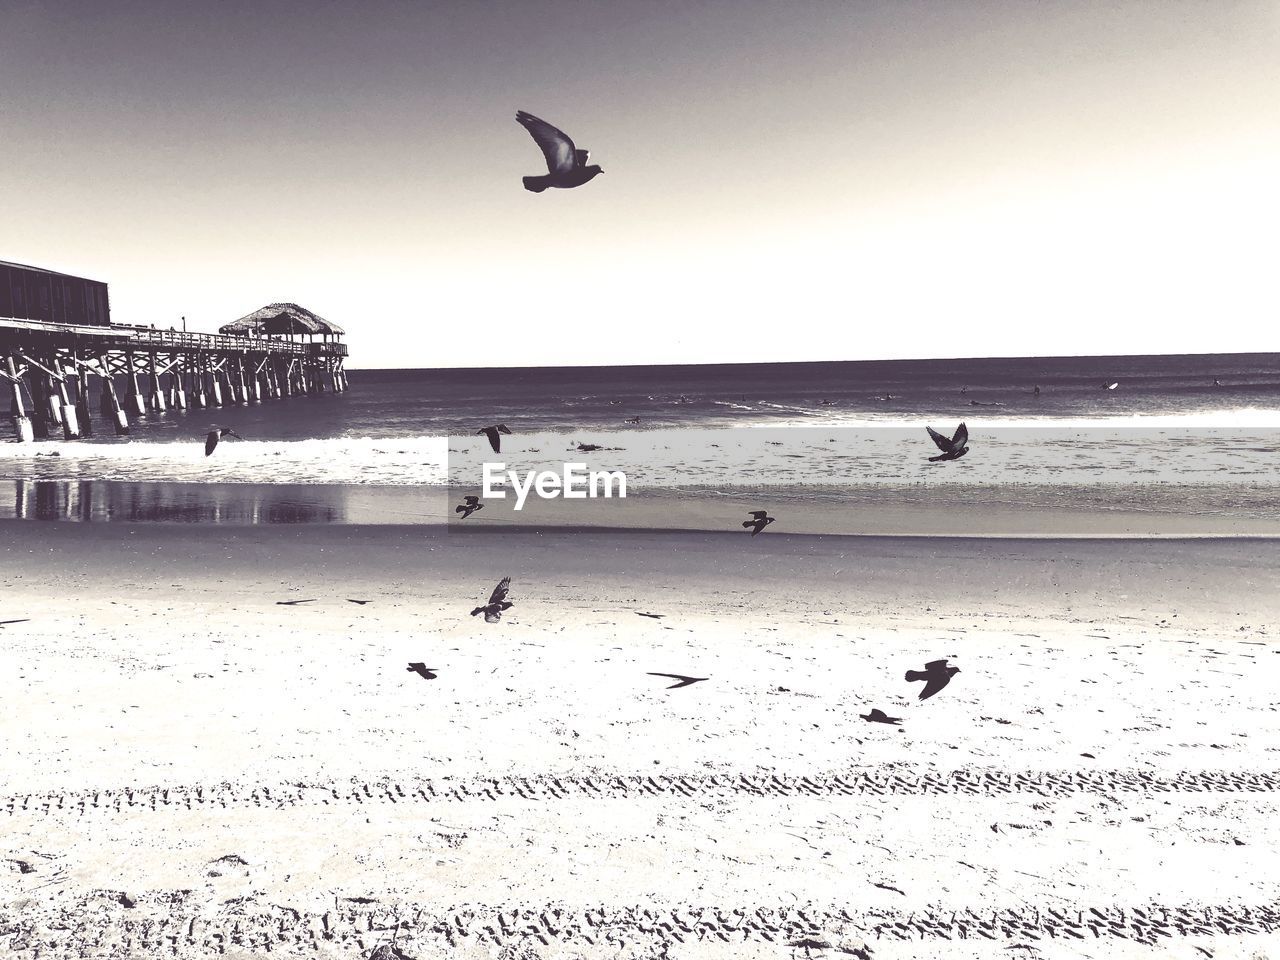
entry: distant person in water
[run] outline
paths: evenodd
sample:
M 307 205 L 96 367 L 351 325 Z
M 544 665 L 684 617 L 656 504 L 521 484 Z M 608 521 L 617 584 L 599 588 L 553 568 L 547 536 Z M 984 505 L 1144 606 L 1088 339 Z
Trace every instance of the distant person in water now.
M 1035 385 L 1034 388 L 1033 393 L 1035 396 L 1039 396 L 1041 392 L 1041 389 L 1039 385 Z

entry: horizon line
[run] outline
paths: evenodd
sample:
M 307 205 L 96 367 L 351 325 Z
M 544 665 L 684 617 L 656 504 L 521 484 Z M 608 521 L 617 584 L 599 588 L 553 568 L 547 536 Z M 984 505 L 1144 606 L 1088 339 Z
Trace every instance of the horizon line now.
M 812 365 L 941 362 L 955 361 L 960 362 L 1006 360 L 1068 361 L 1073 360 L 1109 360 L 1118 361 L 1149 358 L 1209 358 L 1280 357 L 1280 351 L 1233 351 L 1220 353 L 1192 352 L 1158 352 L 1134 354 L 988 355 L 939 357 L 935 356 L 805 360 L 725 361 L 704 361 L 657 363 L 595 363 L 523 365 L 519 364 L 479 366 L 366 367 L 346 365 L 349 372 L 455 371 L 546 370 L 578 370 L 632 368 L 679 368 L 768 366 L 779 367 Z

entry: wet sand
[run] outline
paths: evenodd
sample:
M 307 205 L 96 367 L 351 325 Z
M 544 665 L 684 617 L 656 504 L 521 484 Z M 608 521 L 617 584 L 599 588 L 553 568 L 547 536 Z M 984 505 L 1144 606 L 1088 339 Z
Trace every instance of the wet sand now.
M 1103 538 L 1280 537 L 1280 510 L 1272 488 L 1214 484 L 1134 487 L 1045 485 L 922 487 L 743 487 L 630 490 L 627 499 L 547 500 L 530 497 L 519 511 L 514 497 L 486 498 L 484 508 L 462 523 L 453 509 L 465 495 L 482 493 L 477 487 L 419 487 L 367 484 L 295 484 L 0 480 L 0 518 L 99 523 L 171 523 L 237 526 L 315 524 L 388 525 L 454 525 L 460 530 L 551 530 L 737 532 L 749 510 L 766 508 L 777 520 L 768 533 L 898 537 Z
M 937 540 L 761 534 L 526 531 L 473 537 L 442 527 L 144 525 L 0 523 L 0 620 L 31 618 L 0 629 L 0 660 L 11 691 L 0 703 L 3 736 L 0 946 L 12 956 L 363 956 L 402 922 L 398 944 L 410 957 L 799 957 L 808 938 L 815 956 L 1152 956 L 1249 957 L 1276 949 L 1279 926 L 1280 701 L 1275 684 L 1274 598 L 1280 585 L 1280 544 L 1270 540 Z M 902 674 L 943 656 L 962 669 L 949 687 L 924 703 Z M 496 625 L 468 615 L 509 574 L 515 607 Z M 710 678 L 676 691 L 650 670 Z M 872 706 L 904 719 L 900 728 L 859 719 Z M 405 670 L 415 660 L 439 670 L 435 681 Z

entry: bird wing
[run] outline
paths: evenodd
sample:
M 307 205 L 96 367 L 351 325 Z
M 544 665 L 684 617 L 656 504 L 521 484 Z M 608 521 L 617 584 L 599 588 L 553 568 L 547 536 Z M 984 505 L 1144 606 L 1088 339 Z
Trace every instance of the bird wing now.
M 516 120 L 529 132 L 542 151 L 551 174 L 564 174 L 574 169 L 576 150 L 574 143 L 565 133 L 548 123 L 524 111 L 517 111 Z
M 590 156 L 590 151 L 583 149 L 579 149 L 575 151 L 576 164 L 580 167 L 584 166 L 588 163 Z
M 943 674 L 931 677 L 924 688 L 920 693 L 919 698 L 921 700 L 927 699 L 945 687 L 950 681 L 950 675 Z
M 962 422 L 957 429 L 951 442 L 953 447 L 957 449 L 966 445 L 968 441 L 968 433 L 966 424 Z
M 478 503 L 478 497 L 474 495 L 468 495 L 464 497 L 464 502 L 468 505 L 474 505 Z
M 209 457 L 219 442 L 219 432 L 216 430 L 212 430 L 207 436 L 205 446 L 205 455 Z
M 674 679 L 676 682 L 665 689 L 673 689 L 690 685 L 694 683 L 707 679 L 667 673 L 653 672 L 647 672 L 651 675 Z
M 767 511 L 763 510 L 759 510 L 757 511 L 749 511 L 749 513 L 754 519 L 758 521 L 766 519 L 767 515 Z
M 950 452 L 951 448 L 951 440 L 934 430 L 931 426 L 927 426 L 926 429 L 929 435 L 937 447 L 943 452 Z
M 477 431 L 477 434 L 484 434 L 488 439 L 492 449 L 496 452 L 500 452 L 500 440 L 499 433 L 496 427 L 487 427 Z
M 489 604 L 496 604 L 502 602 L 507 597 L 510 584 L 510 576 L 503 578 L 497 585 L 491 595 L 489 600 Z
M 508 435 L 512 435 L 512 431 L 504 424 L 498 424 L 493 428 L 499 433 Z
M 947 669 L 948 659 L 941 659 L 926 663 L 925 667 L 927 672 L 935 672 L 941 670 Z

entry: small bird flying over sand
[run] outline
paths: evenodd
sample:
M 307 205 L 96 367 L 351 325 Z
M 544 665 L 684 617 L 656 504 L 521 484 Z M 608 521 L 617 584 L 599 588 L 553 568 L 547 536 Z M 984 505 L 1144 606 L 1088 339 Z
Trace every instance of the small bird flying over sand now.
M 494 589 L 487 604 L 476 608 L 471 611 L 471 615 L 475 616 L 483 613 L 485 622 L 492 623 L 499 622 L 501 613 L 511 607 L 513 603 L 506 600 L 510 585 L 510 576 L 503 578 Z
M 636 611 L 637 615 L 648 618 L 656 619 L 660 619 L 665 617 L 665 615 L 656 613 Z
M 742 522 L 742 527 L 751 529 L 751 534 L 753 537 L 763 530 L 765 527 L 775 521 L 775 518 L 769 517 L 766 510 L 749 511 L 753 519 L 751 520 Z
M 874 722 L 892 725 L 898 725 L 902 723 L 902 718 L 888 716 L 882 711 L 877 708 L 873 708 L 866 714 L 858 715 L 867 722 Z
M 505 424 L 498 424 L 492 426 L 484 427 L 477 431 L 477 435 L 483 434 L 487 437 L 494 452 L 500 452 L 500 434 L 511 435 L 511 431 L 507 428 Z
M 905 679 L 910 682 L 925 680 L 926 685 L 919 695 L 920 700 L 928 699 L 948 685 L 954 675 L 961 671 L 956 667 L 948 667 L 946 658 L 926 663 L 924 671 L 908 670 L 905 675 Z
M 708 680 L 708 678 L 693 677 L 669 673 L 651 672 L 646 672 L 650 675 L 668 678 L 678 681 L 664 689 L 674 689 L 684 687 L 697 682 Z
M 347 602 L 359 605 L 365 605 L 372 602 L 372 601 L 365 599 L 357 599 L 347 598 Z
M 954 460 L 964 456 L 968 451 L 968 434 L 966 424 L 962 422 L 957 429 L 953 437 L 948 438 L 927 425 L 926 429 L 930 437 L 941 452 L 938 456 L 928 458 L 930 462 Z
M 277 605 L 298 605 L 317 601 L 314 599 L 303 599 L 284 601 L 277 601 Z
M 602 172 L 601 166 L 588 163 L 590 151 L 577 148 L 571 139 L 560 129 L 520 109 L 516 116 L 517 121 L 528 131 L 544 154 L 549 173 L 541 176 L 526 176 L 522 178 L 524 188 L 532 192 L 539 193 L 550 187 L 569 188 L 583 185 Z
M 455 512 L 463 515 L 461 519 L 465 519 L 475 512 L 482 509 L 484 505 L 480 501 L 478 497 L 473 495 L 466 495 L 463 500 L 463 504 L 459 505 L 455 507 Z
M 205 447 L 205 453 L 206 457 L 212 454 L 212 453 L 217 446 L 221 437 L 226 436 L 234 437 L 237 439 L 243 439 L 230 428 L 223 427 L 221 428 L 215 426 L 211 429 L 206 438 Z
M 424 663 L 420 662 L 408 663 L 407 672 L 413 672 L 428 680 L 437 679 L 436 668 L 432 668 L 426 667 Z

